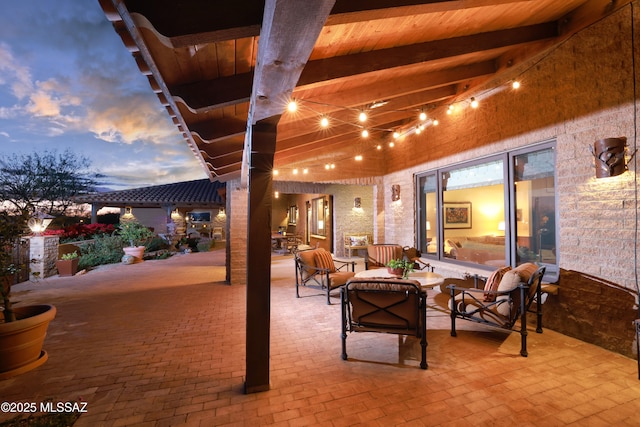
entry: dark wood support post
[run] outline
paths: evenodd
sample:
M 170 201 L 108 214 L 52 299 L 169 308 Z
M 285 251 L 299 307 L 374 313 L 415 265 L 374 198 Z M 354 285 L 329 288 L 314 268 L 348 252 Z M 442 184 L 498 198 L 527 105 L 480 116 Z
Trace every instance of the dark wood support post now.
M 246 369 L 245 392 L 250 393 L 269 390 L 270 328 L 270 289 L 272 190 L 272 172 L 276 141 L 277 125 L 280 115 L 258 121 L 252 128 L 251 147 L 248 190 L 249 195 L 248 218 L 247 259 L 246 346 Z

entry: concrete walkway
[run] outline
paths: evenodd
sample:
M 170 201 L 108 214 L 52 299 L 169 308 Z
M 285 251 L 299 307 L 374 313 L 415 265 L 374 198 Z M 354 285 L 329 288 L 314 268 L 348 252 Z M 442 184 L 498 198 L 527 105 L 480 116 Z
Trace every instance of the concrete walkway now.
M 418 369 L 418 351 L 413 342 L 400 346 L 397 336 L 381 334 L 353 334 L 347 339 L 348 361 L 340 359 L 340 313 L 337 297 L 329 307 L 320 291 L 304 288 L 300 299 L 295 298 L 292 256 L 274 256 L 272 262 L 271 391 L 248 395 L 242 393 L 245 368 L 245 287 L 224 285 L 224 250 L 180 255 L 161 261 L 149 261 L 139 264 L 106 266 L 72 278 L 55 277 L 14 287 L 14 299 L 22 304 L 53 303 L 59 309 L 44 345 L 50 360 L 31 372 L 0 382 L 1 402 L 86 401 L 88 413 L 82 414 L 74 426 L 229 426 L 260 425 L 300 426 L 307 425 L 348 426 L 465 426 L 484 425 L 577 426 L 640 425 L 640 386 L 636 361 L 548 330 L 541 335 L 529 332 L 529 358 L 519 357 L 519 335 L 487 330 L 461 320 L 459 337 L 450 337 L 445 295 L 431 292 L 428 325 L 428 371 Z M 16 414 L 0 413 L 0 422 Z

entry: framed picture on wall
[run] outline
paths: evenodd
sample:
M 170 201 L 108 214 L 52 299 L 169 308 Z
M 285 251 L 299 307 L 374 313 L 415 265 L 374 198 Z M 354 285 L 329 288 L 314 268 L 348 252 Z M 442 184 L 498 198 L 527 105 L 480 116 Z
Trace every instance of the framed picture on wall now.
M 471 202 L 446 202 L 443 204 L 444 214 L 443 216 L 444 220 L 444 229 L 467 229 L 472 228 L 472 211 Z

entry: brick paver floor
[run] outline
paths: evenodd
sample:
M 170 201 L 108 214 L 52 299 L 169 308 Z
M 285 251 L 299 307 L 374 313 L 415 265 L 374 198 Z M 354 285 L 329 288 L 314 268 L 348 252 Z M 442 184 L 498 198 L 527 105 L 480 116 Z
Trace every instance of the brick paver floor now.
M 519 357 L 519 335 L 488 330 L 461 320 L 458 338 L 450 337 L 445 295 L 431 292 L 428 325 L 428 370 L 419 370 L 417 345 L 411 338 L 401 344 L 397 336 L 382 334 L 352 334 L 347 338 L 348 361 L 341 360 L 339 299 L 329 306 L 320 292 L 306 288 L 301 291 L 302 298 L 295 299 L 293 262 L 290 254 L 272 258 L 271 391 L 243 395 L 245 332 L 245 286 L 224 285 L 224 250 L 212 252 L 178 255 L 164 261 L 148 261 L 140 264 L 107 266 L 72 278 L 55 277 L 14 287 L 15 300 L 23 303 L 52 302 L 59 310 L 44 344 L 50 359 L 34 371 L 0 382 L 1 402 L 86 401 L 88 413 L 83 413 L 74 426 L 190 426 L 261 425 L 299 426 L 310 425 L 347 426 L 472 426 L 476 425 L 515 426 L 579 426 L 640 426 L 640 386 L 636 361 L 551 331 L 529 333 L 529 358 Z M 0 422 L 13 414 L 1 413 Z

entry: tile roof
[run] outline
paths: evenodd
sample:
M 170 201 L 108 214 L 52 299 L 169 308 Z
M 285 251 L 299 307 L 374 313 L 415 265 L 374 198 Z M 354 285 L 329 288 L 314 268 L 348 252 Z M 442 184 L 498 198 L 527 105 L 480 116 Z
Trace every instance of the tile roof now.
M 220 205 L 224 206 L 226 185 L 218 181 L 212 182 L 208 179 L 197 180 L 154 186 L 78 196 L 73 199 L 79 203 L 89 203 L 115 207 L 126 206 L 151 206 L 171 204 L 176 205 Z

